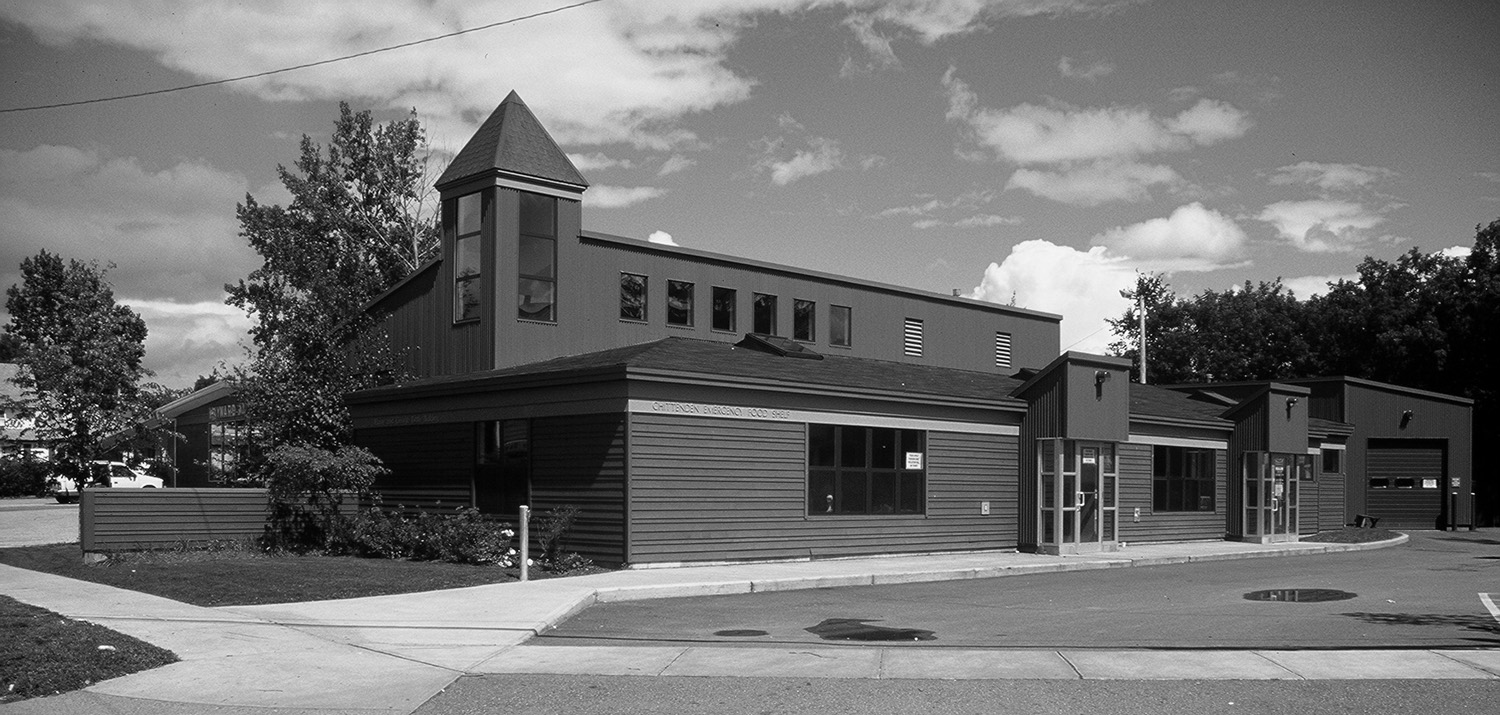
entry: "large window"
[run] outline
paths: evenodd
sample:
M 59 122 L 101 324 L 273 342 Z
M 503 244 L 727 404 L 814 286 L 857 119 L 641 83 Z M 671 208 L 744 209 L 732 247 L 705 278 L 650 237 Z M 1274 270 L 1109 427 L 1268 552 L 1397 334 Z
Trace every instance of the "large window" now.
M 777 335 L 776 326 L 777 296 L 767 294 L 753 293 L 753 332 L 768 335 Z
M 852 328 L 851 307 L 834 305 L 830 307 L 829 320 L 829 341 L 830 345 L 849 347 L 852 343 Z
M 620 310 L 619 315 L 622 320 L 638 321 L 647 321 L 647 280 L 646 276 L 628 273 L 620 273 Z
M 667 323 L 671 325 L 690 326 L 694 325 L 694 283 L 670 280 L 667 283 Z
M 717 331 L 736 332 L 736 313 L 737 291 L 728 288 L 714 287 L 712 291 L 712 329 Z
M 917 515 L 925 513 L 925 431 L 890 428 L 812 424 L 808 426 L 808 511 L 809 515 L 832 514 Z
M 479 319 L 481 308 L 481 230 L 483 223 L 482 194 L 477 192 L 458 197 L 456 201 L 456 223 L 454 257 L 455 302 L 454 315 L 455 322 Z
M 556 284 L 556 198 L 521 192 L 519 205 L 520 225 L 518 278 L 518 319 L 552 322 L 556 320 L 555 304 Z
M 1215 511 L 1216 450 L 1156 445 L 1153 450 L 1153 509 L 1157 512 L 1210 511 Z
M 793 331 L 793 338 L 800 341 L 812 342 L 816 341 L 816 328 L 815 324 L 816 302 L 799 299 L 794 301 L 793 316 L 794 320 Z

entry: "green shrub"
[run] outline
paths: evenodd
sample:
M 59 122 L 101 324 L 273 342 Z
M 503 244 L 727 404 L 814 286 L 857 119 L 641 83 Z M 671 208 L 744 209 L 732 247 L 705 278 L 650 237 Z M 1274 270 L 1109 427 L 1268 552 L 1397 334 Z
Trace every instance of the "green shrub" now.
M 414 517 L 373 507 L 366 509 L 345 521 L 334 548 L 339 552 L 371 557 L 486 565 L 515 566 L 516 551 L 512 546 L 514 532 L 507 524 L 489 519 L 472 507 L 463 507 L 450 514 L 420 513 Z
M 47 462 L 37 460 L 12 457 L 0 458 L 0 498 L 9 497 L 45 496 L 48 492 L 49 467 Z
M 268 489 L 270 512 L 263 542 L 269 548 L 293 551 L 325 550 L 331 548 L 334 535 L 344 533 L 347 507 L 367 497 L 374 480 L 386 472 L 378 457 L 363 447 L 346 446 L 330 450 L 308 445 L 282 445 L 270 451 L 261 467 L 261 475 Z
M 571 505 L 565 505 L 540 514 L 536 520 L 533 529 L 536 541 L 540 549 L 540 554 L 533 559 L 538 567 L 551 573 L 565 573 L 593 567 L 592 561 L 576 553 L 564 551 L 564 540 L 568 532 L 573 528 L 580 513 L 579 507 Z

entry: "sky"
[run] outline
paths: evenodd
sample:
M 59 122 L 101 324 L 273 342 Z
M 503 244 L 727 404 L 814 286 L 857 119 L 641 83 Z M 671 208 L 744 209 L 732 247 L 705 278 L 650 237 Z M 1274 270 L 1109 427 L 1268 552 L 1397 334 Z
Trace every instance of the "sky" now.
M 1119 294 L 1142 272 L 1163 273 L 1179 296 L 1279 278 L 1303 299 L 1354 273 L 1363 257 L 1391 260 L 1410 249 L 1464 253 L 1478 224 L 1500 218 L 1500 55 L 1492 51 L 1500 4 L 1489 1 L 915 0 L 603 0 L 467 1 L 0 0 L 0 111 L 0 131 L 0 287 L 19 282 L 19 262 L 43 249 L 106 267 L 117 298 L 141 314 L 148 325 L 146 366 L 172 388 L 246 357 L 248 318 L 223 302 L 224 289 L 260 264 L 239 233 L 234 207 L 249 194 L 261 203 L 286 203 L 276 166 L 294 163 L 302 135 L 326 144 L 341 100 L 390 121 L 415 110 L 428 130 L 434 176 L 510 90 L 516 90 L 592 184 L 584 199 L 584 228 L 1061 314 L 1062 349 L 1102 352 L 1113 339 L 1104 321 L 1127 309 Z M 551 10 L 557 12 L 356 59 L 178 92 L 59 108 L 24 110 L 240 77 L 431 38 Z

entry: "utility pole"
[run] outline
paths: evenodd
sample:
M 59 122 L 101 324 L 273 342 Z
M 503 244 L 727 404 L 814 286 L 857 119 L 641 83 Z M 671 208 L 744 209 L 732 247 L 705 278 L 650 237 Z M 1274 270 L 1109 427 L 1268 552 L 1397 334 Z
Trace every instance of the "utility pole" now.
M 1147 384 L 1147 363 L 1146 318 L 1144 296 L 1138 294 L 1139 340 L 1140 368 L 1139 382 L 1143 385 Z

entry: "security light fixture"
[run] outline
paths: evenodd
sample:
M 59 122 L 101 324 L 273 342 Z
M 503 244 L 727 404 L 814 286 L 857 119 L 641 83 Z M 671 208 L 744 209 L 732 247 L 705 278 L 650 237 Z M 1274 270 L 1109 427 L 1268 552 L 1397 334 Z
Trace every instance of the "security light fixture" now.
M 1405 429 L 1414 417 L 1413 410 L 1404 410 L 1401 414 L 1400 423 L 1401 428 Z
M 1110 372 L 1106 370 L 1096 370 L 1095 375 L 1096 400 L 1102 400 L 1102 396 L 1104 384 L 1110 380 L 1112 376 Z

